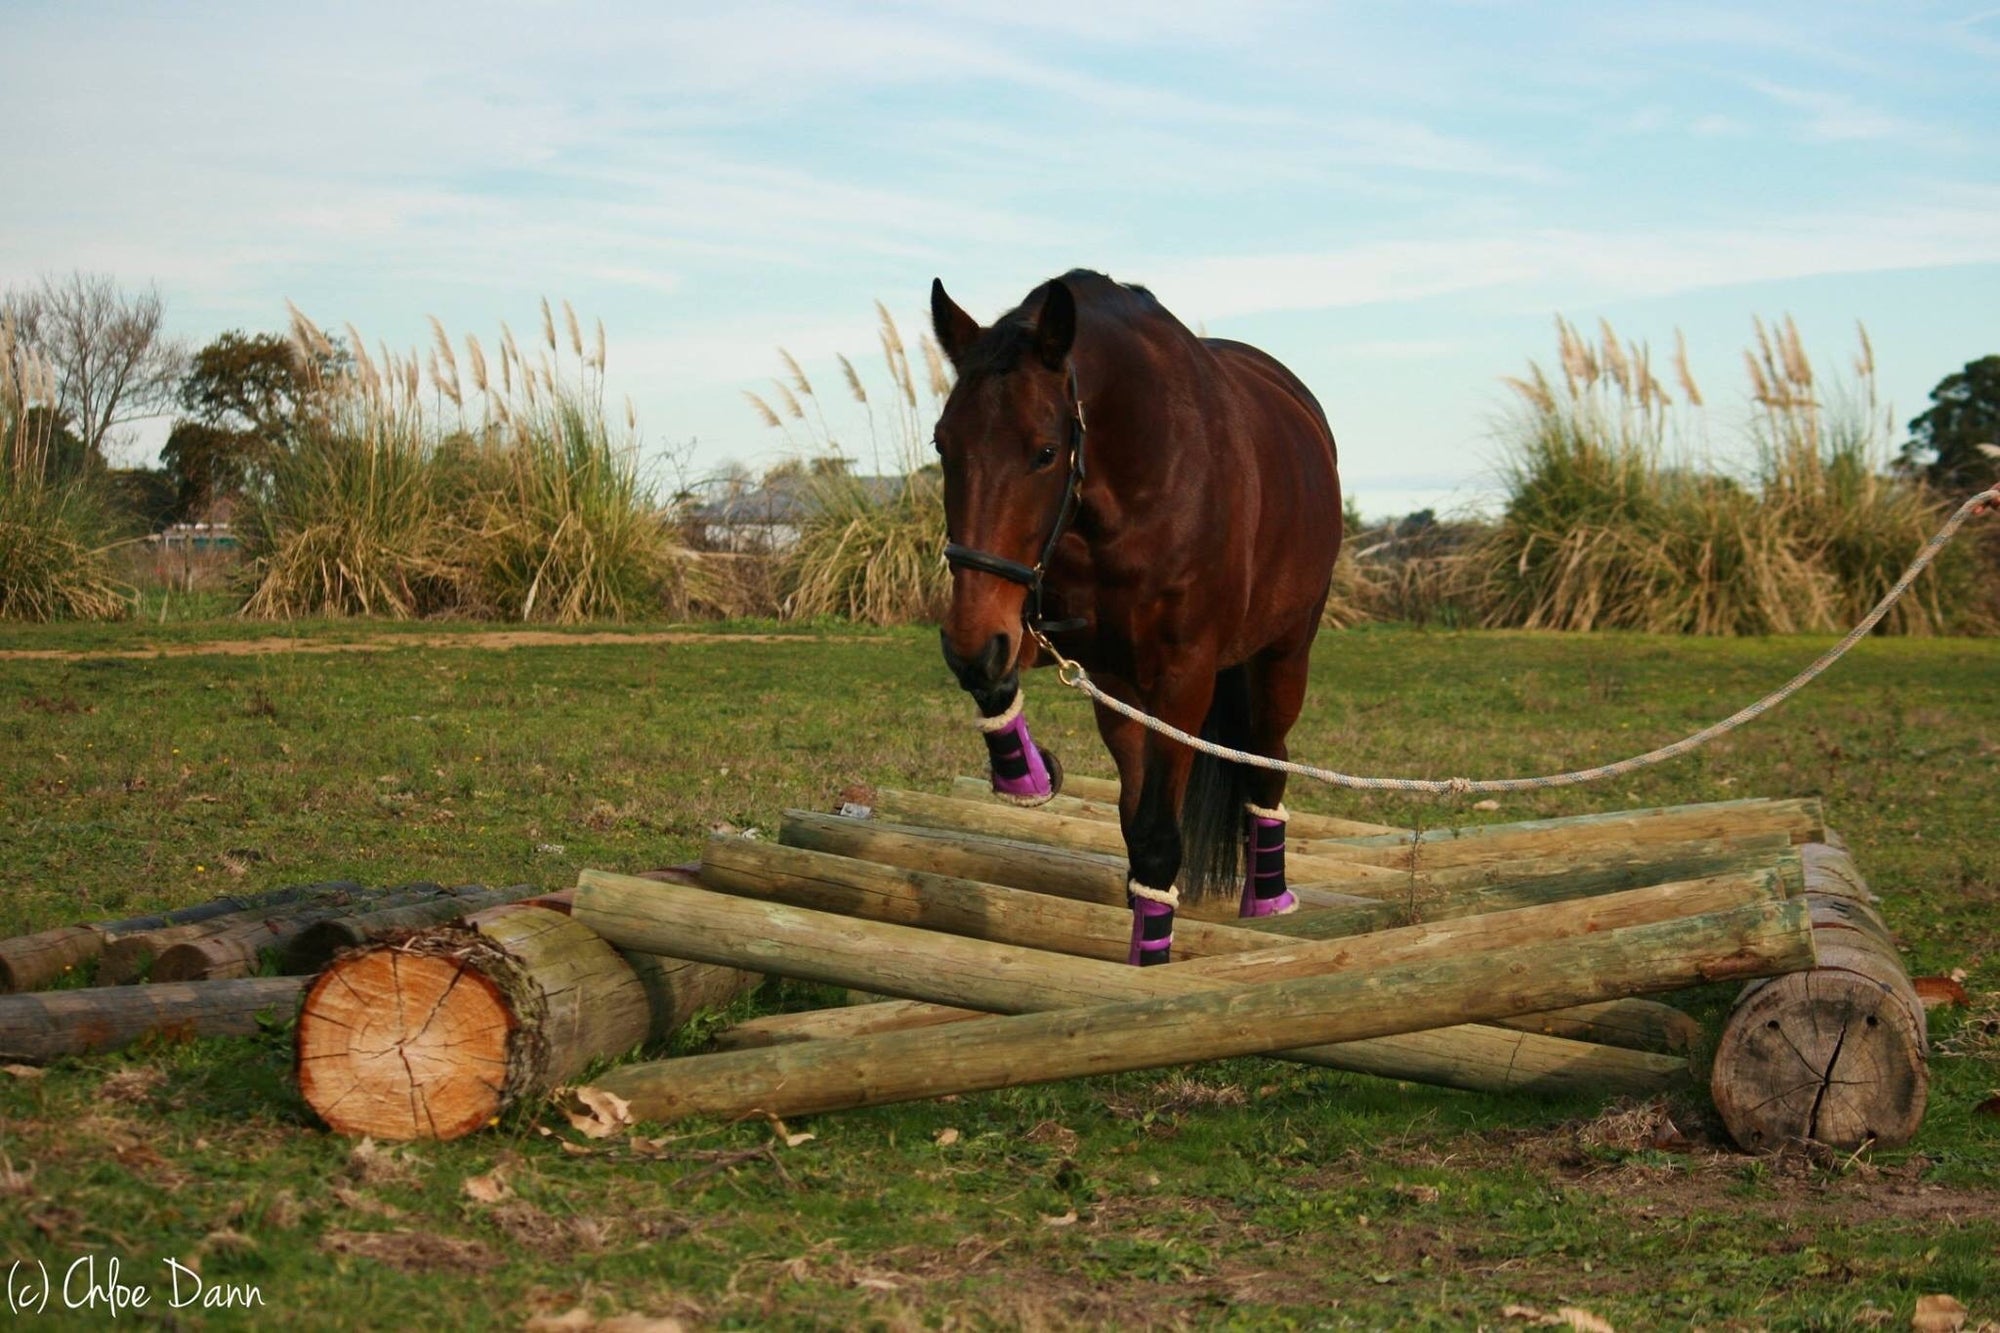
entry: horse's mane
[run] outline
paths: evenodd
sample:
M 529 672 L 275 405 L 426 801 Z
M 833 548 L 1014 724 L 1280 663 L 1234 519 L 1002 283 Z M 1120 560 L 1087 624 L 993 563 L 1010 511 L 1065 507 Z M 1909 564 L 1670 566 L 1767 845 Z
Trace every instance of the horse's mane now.
M 1037 286 L 1019 306 L 998 318 L 967 354 L 959 369 L 959 378 L 967 380 L 1014 371 L 1032 348 L 1034 325 L 1046 295 L 1047 283 Z M 1161 321 L 1178 328 L 1178 323 L 1145 286 L 1118 282 L 1103 273 L 1079 268 L 1063 274 L 1059 280 L 1069 287 L 1079 306 L 1129 326 Z

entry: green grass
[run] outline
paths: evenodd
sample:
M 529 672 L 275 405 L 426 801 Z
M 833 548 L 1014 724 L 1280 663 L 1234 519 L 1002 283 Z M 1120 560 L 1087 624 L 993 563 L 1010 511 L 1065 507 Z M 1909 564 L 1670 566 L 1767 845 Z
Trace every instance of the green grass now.
M 688 1179 L 773 1137 L 765 1124 L 673 1127 L 664 1139 L 565 1150 L 561 1117 L 523 1112 L 478 1138 L 367 1159 L 317 1128 L 289 1086 L 287 1032 L 65 1063 L 36 1078 L 0 1077 L 0 1263 L 116 1256 L 159 1290 L 164 1256 L 264 1292 L 260 1324 L 518 1329 L 534 1313 L 677 1313 L 705 1326 L 1500 1327 L 1504 1305 L 1583 1306 L 1623 1327 L 1843 1328 L 1867 1304 L 1906 1327 L 1917 1295 L 1950 1292 L 1982 1319 L 2000 1316 L 2000 1125 L 1973 1109 L 1999 1086 L 2000 930 L 2000 845 L 1992 837 L 2000 740 L 2000 644 L 1965 639 L 1872 640 L 1788 708 L 1689 760 L 1600 789 L 1509 799 L 1496 814 L 1295 789 L 1292 804 L 1396 822 L 1510 818 L 1757 794 L 1819 794 L 1877 890 L 1918 974 L 1965 968 L 1975 1011 L 1935 1013 L 1931 1114 L 1914 1146 L 1849 1162 L 1755 1161 L 1716 1149 L 1698 1104 L 1671 1108 L 1701 1146 L 1690 1154 L 1619 1145 L 1596 1102 L 1485 1098 L 1245 1060 L 809 1119 L 810 1142 Z M 570 883 L 581 866 L 638 870 L 690 858 L 713 823 L 770 828 L 785 805 L 825 805 L 851 779 L 935 788 L 977 764 L 979 747 L 928 630 L 828 631 L 778 644 L 726 641 L 477 650 L 483 626 L 457 647 L 411 646 L 339 654 L 0 661 L 0 933 L 318 878 Z M 1549 770 L 1619 756 L 1685 733 L 1784 678 L 1824 642 L 1366 630 L 1325 634 L 1293 753 L 1358 772 L 1485 775 Z M 266 627 L 174 617 L 163 624 L 0 628 L 0 648 L 95 648 L 248 637 Z M 1087 709 L 1039 676 L 1029 692 L 1038 737 L 1081 771 L 1104 771 Z M 514 1197 L 475 1205 L 460 1184 L 499 1165 Z M 826 991 L 769 986 L 756 1006 L 803 1006 Z M 1727 993 L 1693 997 L 1710 1014 Z

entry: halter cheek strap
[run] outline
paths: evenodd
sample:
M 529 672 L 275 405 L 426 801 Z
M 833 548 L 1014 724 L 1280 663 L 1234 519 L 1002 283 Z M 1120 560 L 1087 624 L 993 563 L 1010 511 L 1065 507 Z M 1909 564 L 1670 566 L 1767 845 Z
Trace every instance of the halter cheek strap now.
M 949 541 L 944 548 L 944 557 L 951 567 L 978 570 L 1025 586 L 1029 590 L 1023 618 L 1028 628 L 1038 635 L 1082 628 L 1087 622 L 1079 617 L 1051 623 L 1044 618 L 1045 571 L 1061 538 L 1067 533 L 1079 509 L 1081 488 L 1085 478 L 1085 420 L 1074 362 L 1068 365 L 1066 383 L 1069 402 L 1068 431 L 1070 470 L 1063 496 L 1035 564 L 1031 565 Z

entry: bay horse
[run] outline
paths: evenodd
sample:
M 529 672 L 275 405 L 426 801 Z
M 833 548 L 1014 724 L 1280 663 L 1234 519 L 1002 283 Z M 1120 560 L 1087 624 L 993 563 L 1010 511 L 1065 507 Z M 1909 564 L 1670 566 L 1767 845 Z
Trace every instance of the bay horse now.
M 1344 531 L 1335 444 L 1322 407 L 1301 381 L 1270 355 L 1241 342 L 1195 336 L 1143 288 L 1080 269 L 1044 283 L 986 328 L 932 283 L 934 334 L 958 374 L 935 428 L 944 481 L 951 602 L 940 632 L 945 662 L 977 706 L 998 796 L 1037 805 L 1057 794 L 1061 768 L 1029 736 L 1019 671 L 1052 660 L 1051 648 L 1081 664 L 1108 694 L 1190 732 L 1257 754 L 1281 759 L 1307 690 L 1309 660 Z M 1211 759 L 1098 705 L 1097 728 L 1118 770 L 1134 965 L 1169 961 L 1175 908 L 1233 888 L 1240 847 L 1245 850 L 1240 916 L 1268 916 L 1297 906 L 1284 880 L 1285 774 Z

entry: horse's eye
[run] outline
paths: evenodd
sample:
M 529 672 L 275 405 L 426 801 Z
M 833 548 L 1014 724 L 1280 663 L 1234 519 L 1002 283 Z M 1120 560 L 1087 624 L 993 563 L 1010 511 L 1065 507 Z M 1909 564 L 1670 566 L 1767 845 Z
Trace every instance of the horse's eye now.
M 1056 449 L 1052 446 L 1042 448 L 1036 455 L 1033 466 L 1037 470 L 1041 470 L 1053 464 L 1056 456 Z

